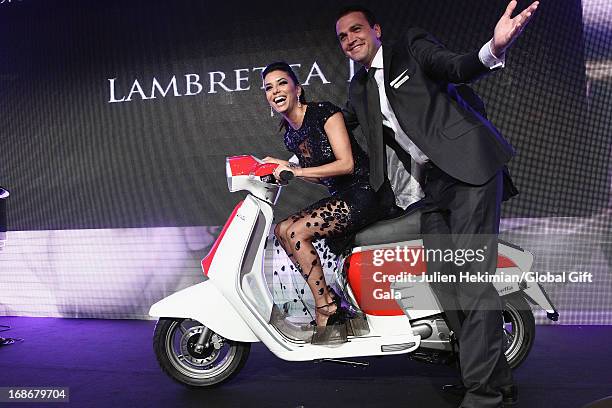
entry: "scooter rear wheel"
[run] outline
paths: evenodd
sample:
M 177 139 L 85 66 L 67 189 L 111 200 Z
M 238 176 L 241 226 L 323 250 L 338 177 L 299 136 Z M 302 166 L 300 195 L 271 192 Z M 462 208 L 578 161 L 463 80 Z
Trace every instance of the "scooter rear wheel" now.
M 174 380 L 190 387 L 209 387 L 217 385 L 229 380 L 237 374 L 246 362 L 250 351 L 250 343 L 235 342 L 224 338 L 211 331 L 209 343 L 202 348 L 198 347 L 197 342 L 206 326 L 194 320 L 174 318 L 161 318 L 157 323 L 154 331 L 153 346 L 158 362 L 162 370 Z
M 514 370 L 525 361 L 533 345 L 535 337 L 535 320 L 530 306 L 522 296 L 514 294 L 503 298 L 504 304 L 503 316 L 504 322 L 504 350 L 509 366 Z

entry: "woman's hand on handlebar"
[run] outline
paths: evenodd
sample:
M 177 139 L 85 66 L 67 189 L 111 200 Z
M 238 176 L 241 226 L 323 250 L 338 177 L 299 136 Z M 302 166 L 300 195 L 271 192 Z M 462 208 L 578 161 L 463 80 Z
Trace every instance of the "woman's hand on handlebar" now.
M 266 156 L 262 161 L 265 163 L 272 163 L 287 166 L 289 166 L 289 162 L 288 161 L 279 159 L 272 157 Z
M 279 164 L 276 168 L 273 173 L 275 178 L 280 181 L 281 181 L 281 177 L 280 176 L 281 172 L 286 171 L 292 172 L 294 176 L 298 177 L 300 176 L 299 171 L 302 170 L 298 167 L 292 167 L 287 165 L 281 164 Z

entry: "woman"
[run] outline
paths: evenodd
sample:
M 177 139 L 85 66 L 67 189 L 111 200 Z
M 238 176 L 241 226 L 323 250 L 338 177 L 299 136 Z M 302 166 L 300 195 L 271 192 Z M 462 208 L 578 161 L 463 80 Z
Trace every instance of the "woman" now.
M 352 135 L 347 132 L 341 109 L 328 102 L 306 103 L 303 89 L 291 67 L 282 61 L 267 66 L 262 73 L 266 97 L 271 107 L 283 117 L 284 141 L 287 149 L 299 158 L 299 166 L 284 160 L 268 157 L 263 161 L 279 164 L 274 173 L 277 179 L 282 171 L 290 171 L 297 177 L 326 185 L 331 195 L 309 206 L 277 224 L 274 234 L 282 247 L 306 281 L 314 297 L 316 309 L 316 326 L 327 326 L 342 321 L 345 315 L 338 298 L 326 284 L 319 257 L 313 245 L 313 241 L 322 238 L 338 238 L 347 236 L 375 220 L 378 208 L 374 190 L 369 184 L 368 163 L 367 157 Z

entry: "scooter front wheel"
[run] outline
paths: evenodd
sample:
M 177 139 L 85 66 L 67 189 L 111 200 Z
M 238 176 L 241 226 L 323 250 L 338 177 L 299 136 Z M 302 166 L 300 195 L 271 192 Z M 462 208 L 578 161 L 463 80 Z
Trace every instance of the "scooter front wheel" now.
M 217 385 L 229 380 L 237 374 L 246 362 L 250 351 L 250 343 L 235 342 L 224 338 L 213 332 L 195 320 L 175 318 L 161 318 L 157 323 L 154 331 L 153 346 L 159 364 L 163 371 L 177 382 L 192 387 L 209 387 Z

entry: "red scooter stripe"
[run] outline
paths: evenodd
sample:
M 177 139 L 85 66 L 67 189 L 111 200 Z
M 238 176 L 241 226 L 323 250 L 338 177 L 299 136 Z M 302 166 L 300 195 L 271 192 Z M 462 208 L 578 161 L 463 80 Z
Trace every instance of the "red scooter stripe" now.
M 510 268 L 518 266 L 509 258 L 502 255 L 498 255 L 497 269 L 498 268 Z
M 241 156 L 235 156 L 228 158 L 230 166 L 232 176 L 247 175 L 251 174 L 258 165 L 259 164 L 252 156 L 248 155 L 243 155 Z
M 252 156 L 246 155 L 241 156 L 235 156 L 228 158 L 232 176 L 237 176 L 254 174 L 256 176 L 262 176 L 272 174 L 274 170 L 279 164 L 273 163 L 258 163 Z
M 361 309 L 367 314 L 377 316 L 397 316 L 405 314 L 393 297 L 376 297 L 375 294 L 391 294 L 391 287 L 389 277 L 403 273 L 407 273 L 416 276 L 426 273 L 426 262 L 420 261 L 411 266 L 402 262 L 385 262 L 384 266 L 377 267 L 373 265 L 373 250 L 366 250 L 361 252 L 357 252 L 349 256 L 345 263 L 345 272 L 352 291 Z M 498 254 L 497 268 L 508 268 L 517 266 L 510 258 Z M 373 278 L 377 274 L 378 282 Z M 420 248 L 416 247 L 412 249 L 418 250 Z
M 213 246 L 205 258 L 201 262 L 203 273 L 208 277 L 208 272 L 211 264 L 213 260 L 217 249 L 224 236 L 225 233 L 233 221 L 239 209 L 243 203 L 241 200 L 236 206 L 226 222 L 221 232 L 217 238 Z
M 278 165 L 279 164 L 273 163 L 266 163 L 264 164 L 258 165 L 255 169 L 253 173 L 256 176 L 263 176 L 267 175 L 272 174 Z

